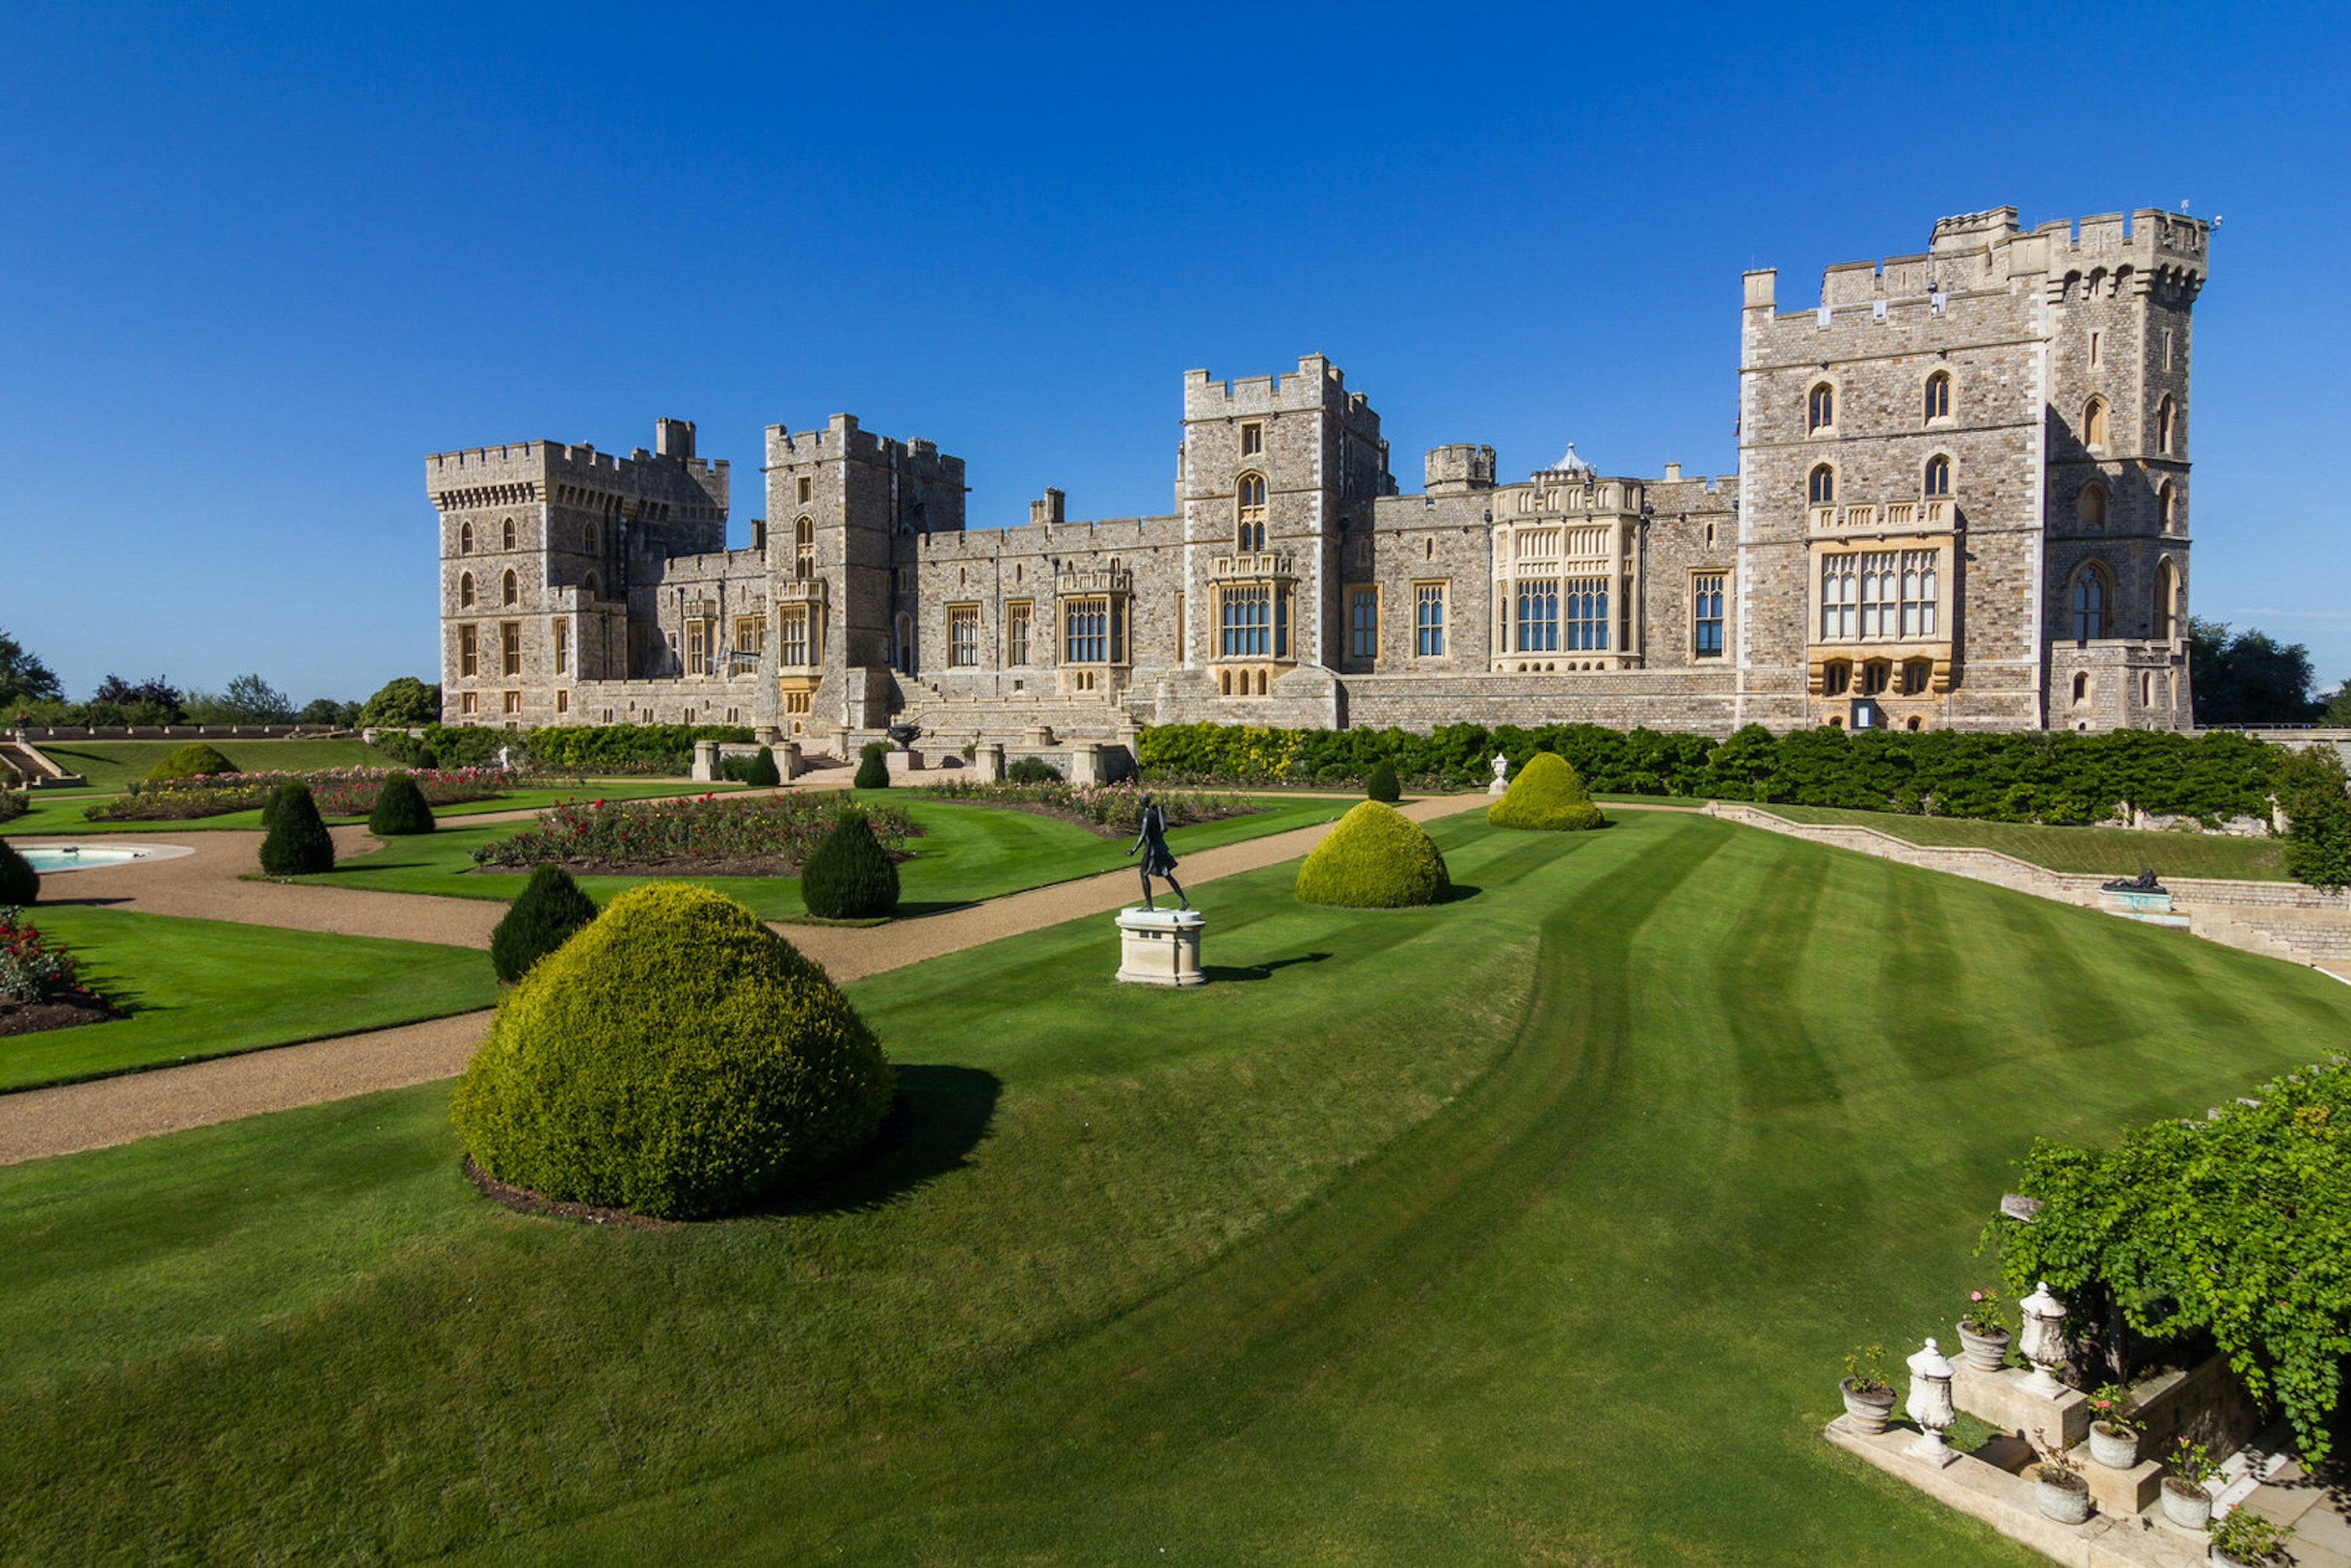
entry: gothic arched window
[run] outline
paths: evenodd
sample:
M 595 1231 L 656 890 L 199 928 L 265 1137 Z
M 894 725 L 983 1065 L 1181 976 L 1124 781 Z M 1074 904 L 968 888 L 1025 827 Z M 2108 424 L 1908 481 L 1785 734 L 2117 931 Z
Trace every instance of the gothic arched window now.
M 2104 398 L 2093 397 L 2085 405 L 2082 424 L 2082 436 L 2085 445 L 2092 449 L 2103 449 L 2107 443 L 2107 407 Z
M 2096 563 L 2085 563 L 2075 574 L 2069 593 L 2069 604 L 2073 623 L 2073 634 L 2077 643 L 2099 639 L 2106 634 L 2107 606 L 2110 591 L 2104 569 Z
M 504 574 L 502 592 L 502 603 L 507 607 L 519 604 L 519 590 L 517 574 L 509 569 Z
M 467 572 L 461 575 L 459 585 L 459 599 L 461 608 L 471 608 L 475 602 L 475 580 L 471 573 Z
M 1835 497 L 1835 476 L 1833 468 L 1826 463 L 1815 466 L 1811 472 L 1808 489 L 1810 505 L 1823 506 L 1834 504 Z
M 1809 431 L 1817 432 L 1832 427 L 1834 423 L 1835 394 L 1834 387 L 1825 382 L 1815 385 L 1809 394 L 1807 427 Z
M 459 549 L 461 554 L 471 554 L 475 547 L 475 534 L 473 523 L 468 521 L 462 524 L 459 539 Z
M 1923 418 L 1928 421 L 1948 417 L 1950 412 L 1950 377 L 1948 372 L 1938 371 L 1928 377 L 1925 386 Z
M 1251 472 L 1241 476 L 1237 486 L 1238 531 L 1237 549 L 1243 551 L 1261 551 L 1265 549 L 1266 483 L 1263 476 Z
M 1949 496 L 1951 486 L 1951 465 L 1948 455 L 1937 455 L 1929 459 L 1925 468 L 1924 480 L 1924 495 L 1928 497 L 1946 497 Z
M 517 530 L 514 519 L 509 517 L 504 520 L 502 529 L 502 549 L 511 551 L 517 548 Z
M 2169 455 L 2173 452 L 2176 404 L 2172 396 L 2167 395 L 2159 402 L 2157 420 L 2157 452 L 2161 455 Z
M 2077 519 L 2085 528 L 2103 529 L 2108 521 L 2109 507 L 2107 493 L 2104 486 L 2094 481 L 2084 487 L 2077 498 Z

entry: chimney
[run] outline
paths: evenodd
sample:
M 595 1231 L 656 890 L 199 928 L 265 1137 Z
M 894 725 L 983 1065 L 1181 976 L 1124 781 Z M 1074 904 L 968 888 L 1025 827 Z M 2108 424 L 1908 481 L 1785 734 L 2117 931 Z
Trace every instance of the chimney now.
M 1030 502 L 1030 524 L 1061 525 L 1064 520 L 1064 493 L 1056 488 L 1048 487 L 1042 498 Z
M 1668 461 L 1665 464 L 1664 481 L 1667 483 L 1678 482 L 1682 479 L 1681 465 L 1678 462 Z
M 695 426 L 694 422 L 661 417 L 656 423 L 656 454 L 661 456 L 683 462 L 692 461 L 695 455 Z

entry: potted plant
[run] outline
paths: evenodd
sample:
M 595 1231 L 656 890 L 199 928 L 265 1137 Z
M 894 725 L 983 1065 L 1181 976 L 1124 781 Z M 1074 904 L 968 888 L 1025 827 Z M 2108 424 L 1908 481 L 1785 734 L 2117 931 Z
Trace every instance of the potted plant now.
M 2139 1438 L 2142 1427 L 2135 1399 L 2126 1386 L 2110 1382 L 2089 1396 L 2088 1403 L 2092 1419 L 2089 1433 L 2089 1446 L 2094 1458 L 2102 1466 L 2126 1470 L 2137 1465 Z
M 1963 1362 L 1971 1371 L 1996 1372 L 2002 1366 L 2015 1333 L 2011 1309 L 1996 1290 L 1988 1288 L 1970 1291 L 1969 1302 L 1958 1327 L 1963 1349 Z
M 2220 1474 L 2205 1446 L 2182 1436 L 2177 1439 L 2168 1462 L 2169 1469 L 2161 1484 L 2161 1503 L 2166 1518 L 2173 1523 L 2190 1530 L 2203 1530 L 2209 1525 L 2212 1500 L 2206 1483 Z
M 2043 1514 L 2064 1524 L 2082 1524 L 2090 1518 L 2093 1504 L 2085 1477 L 2061 1442 L 2052 1446 L 2043 1428 L 2034 1428 L 2033 1446 L 2040 1461 L 2035 1469 L 2035 1503 Z
M 1885 1375 L 1883 1346 L 1867 1344 L 1844 1357 L 1848 1375 L 1840 1383 L 1849 1427 L 1858 1435 L 1876 1436 L 1885 1432 L 1895 1401 L 1894 1392 Z
M 2208 1559 L 2221 1568 L 2267 1568 L 2288 1562 L 2283 1547 L 2292 1531 L 2240 1506 L 2211 1526 Z

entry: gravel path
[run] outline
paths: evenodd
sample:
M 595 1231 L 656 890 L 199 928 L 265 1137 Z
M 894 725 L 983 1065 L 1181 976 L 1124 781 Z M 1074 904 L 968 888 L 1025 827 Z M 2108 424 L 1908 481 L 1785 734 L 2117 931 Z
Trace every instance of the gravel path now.
M 0 1095 L 0 1165 L 116 1145 L 156 1134 L 450 1076 L 460 1071 L 486 1030 L 493 1013 L 486 1011 L 89 1082 Z M 253 866 L 258 833 L 191 833 L 196 854 L 131 870 L 72 872 L 74 902 L 368 936 L 392 936 L 482 947 L 505 905 L 485 902 L 236 880 Z M 964 909 L 871 927 L 776 926 L 839 980 L 846 981 L 1081 916 L 1113 912 L 1137 900 L 1138 881 L 1131 868 L 996 899 Z M 1182 862 L 1186 889 L 1301 856 L 1328 830 L 1315 825 L 1200 852 Z M 1429 798 L 1405 806 L 1405 814 L 1421 821 L 1484 805 L 1480 795 Z M 359 851 L 364 830 L 340 829 L 338 853 Z M 1116 949 L 1105 934 L 1105 964 L 1115 962 Z

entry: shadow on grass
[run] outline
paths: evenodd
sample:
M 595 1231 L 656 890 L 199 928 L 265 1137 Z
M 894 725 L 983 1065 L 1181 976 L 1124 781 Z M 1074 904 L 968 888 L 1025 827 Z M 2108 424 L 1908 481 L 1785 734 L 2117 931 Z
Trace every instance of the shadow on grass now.
M 1484 890 L 1481 886 L 1458 883 L 1450 883 L 1450 890 L 1445 903 L 1458 903 L 1478 897 Z
M 760 1204 L 750 1213 L 778 1217 L 837 1214 L 880 1207 L 931 1180 L 962 1167 L 972 1149 L 987 1135 L 1003 1084 L 992 1072 L 962 1066 L 925 1064 L 897 1067 L 898 1095 L 871 1146 L 848 1168 Z
M 1318 963 L 1328 959 L 1333 956 L 1327 952 L 1314 952 L 1292 957 L 1271 960 L 1250 966 L 1203 966 L 1203 972 L 1210 981 L 1260 981 L 1271 978 L 1274 971 L 1295 965 Z

